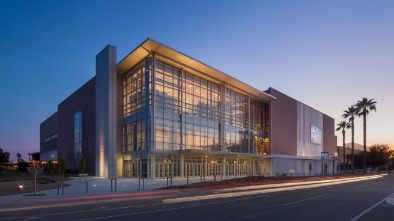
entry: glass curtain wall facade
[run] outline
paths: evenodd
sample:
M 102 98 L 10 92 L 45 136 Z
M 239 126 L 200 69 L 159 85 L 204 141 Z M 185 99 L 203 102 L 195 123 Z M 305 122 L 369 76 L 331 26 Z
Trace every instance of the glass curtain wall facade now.
M 232 154 L 225 166 L 226 154 L 237 153 L 248 154 L 269 154 L 268 130 L 265 121 L 265 113 L 266 105 L 262 102 L 252 99 L 248 96 L 226 88 L 225 84 L 219 84 L 176 67 L 170 65 L 160 60 L 148 58 L 127 72 L 123 78 L 123 102 L 124 106 L 123 131 L 124 177 L 141 177 L 194 176 L 211 176 L 215 174 L 232 175 L 246 174 L 237 164 L 241 161 L 244 166 L 251 160 L 238 159 Z M 155 60 L 153 66 L 151 60 Z
M 148 59 L 141 62 L 135 67 L 128 71 L 123 77 L 123 154 L 123 174 L 127 177 L 147 177 L 147 158 L 145 153 L 152 147 L 151 136 L 151 120 L 152 112 L 151 107 L 152 95 L 151 91 L 152 85 L 151 79 L 152 73 L 151 59 Z
M 186 72 L 182 73 L 180 70 L 160 62 L 156 62 L 155 97 L 155 138 L 156 144 L 155 149 L 160 150 L 220 150 L 219 139 L 219 105 L 220 100 L 219 85 L 213 83 Z

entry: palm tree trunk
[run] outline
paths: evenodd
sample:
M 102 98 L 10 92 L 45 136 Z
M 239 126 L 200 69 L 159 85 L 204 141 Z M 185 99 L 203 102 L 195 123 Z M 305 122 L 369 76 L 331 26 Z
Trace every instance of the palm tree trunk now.
M 338 171 L 340 175 L 341 170 L 340 172 L 340 162 L 339 153 L 340 149 L 339 151 L 339 147 L 337 144 L 337 157 L 338 161 L 337 168 L 337 173 Z
M 346 160 L 345 151 L 345 132 L 344 128 L 342 134 L 343 132 L 343 170 L 345 173 L 346 163 L 345 158 Z
M 354 162 L 354 118 L 353 116 L 352 123 L 352 142 L 351 157 L 351 168 L 352 166 L 351 171 L 352 169 L 351 173 L 354 174 L 354 168 L 355 170 L 354 165 L 355 165 Z
M 364 141 L 364 145 L 363 150 L 364 148 L 363 159 L 363 171 L 365 175 L 367 171 L 367 161 L 366 144 L 366 113 L 364 110 L 363 117 L 363 129 Z

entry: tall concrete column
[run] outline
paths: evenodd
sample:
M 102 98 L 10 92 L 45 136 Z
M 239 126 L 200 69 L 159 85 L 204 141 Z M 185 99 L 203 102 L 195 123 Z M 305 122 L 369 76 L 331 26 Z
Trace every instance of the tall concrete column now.
M 155 165 L 156 165 L 155 162 L 155 154 L 151 153 L 150 154 L 150 161 L 151 159 L 150 164 L 151 169 L 150 171 L 151 175 L 150 177 L 151 179 L 155 179 L 155 168 L 156 170 Z
M 226 157 L 223 156 L 222 159 L 222 172 L 223 176 L 227 177 L 226 176 L 227 164 Z
M 121 159 L 122 148 L 121 135 L 118 134 L 122 125 L 118 125 L 122 118 L 119 115 L 121 104 L 119 104 L 119 90 L 121 91 L 122 84 L 121 81 L 121 76 L 118 76 L 116 70 L 116 47 L 108 44 L 96 57 L 96 176 L 111 178 L 116 178 L 117 158 Z
M 184 154 L 180 154 L 180 177 L 182 178 L 186 177 L 184 176 L 185 172 L 184 169 L 185 165 L 184 167 L 185 163 L 184 165 L 185 158 Z

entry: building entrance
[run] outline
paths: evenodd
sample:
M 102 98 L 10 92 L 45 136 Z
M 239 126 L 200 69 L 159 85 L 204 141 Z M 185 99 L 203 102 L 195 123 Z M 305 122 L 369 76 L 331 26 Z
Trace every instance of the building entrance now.
M 156 162 L 155 165 L 155 177 L 158 178 L 174 177 L 178 177 L 180 173 L 179 170 L 179 164 L 174 162 Z
M 226 176 L 235 176 L 235 164 L 227 164 L 226 172 Z
M 196 177 L 201 176 L 201 171 L 202 171 L 201 167 L 202 169 L 201 163 L 185 163 L 185 173 L 186 177 L 194 177 L 192 178 Z
M 125 160 L 124 163 L 124 177 L 128 177 L 132 178 L 133 177 L 140 177 L 141 173 L 140 167 L 140 163 L 138 162 L 134 162 L 130 160 Z
M 221 163 L 208 163 L 207 166 L 207 171 L 206 176 L 215 176 L 215 175 L 217 176 L 222 174 L 221 171 Z

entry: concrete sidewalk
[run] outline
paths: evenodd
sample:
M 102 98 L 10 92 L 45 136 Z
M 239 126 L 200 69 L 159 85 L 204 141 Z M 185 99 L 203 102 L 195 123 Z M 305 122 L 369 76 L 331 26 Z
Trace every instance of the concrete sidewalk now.
M 84 178 L 73 178 L 63 183 L 72 185 L 64 188 L 64 194 L 62 194 L 62 188 L 42 191 L 37 192 L 37 194 L 43 194 L 36 196 L 26 196 L 34 193 L 25 193 L 16 195 L 12 195 L 0 197 L 0 201 L 5 201 L 23 199 L 29 199 L 56 198 L 75 196 L 111 194 L 112 193 L 126 193 L 146 191 L 151 191 L 160 188 L 171 186 L 171 179 L 163 178 L 165 179 L 156 179 L 152 180 L 150 179 L 128 178 L 116 178 L 116 188 L 115 185 L 115 180 L 112 180 L 112 192 L 111 189 L 111 179 L 96 177 L 87 177 L 86 180 L 88 185 L 87 186 Z M 200 182 L 205 180 L 204 178 L 197 177 L 188 179 L 184 178 L 172 178 L 172 186 L 182 185 Z M 206 177 L 205 181 L 214 181 L 214 177 Z M 215 179 L 220 182 L 220 175 Z M 227 177 L 227 179 L 232 179 L 235 177 Z M 88 193 L 86 193 L 86 186 L 88 187 Z

